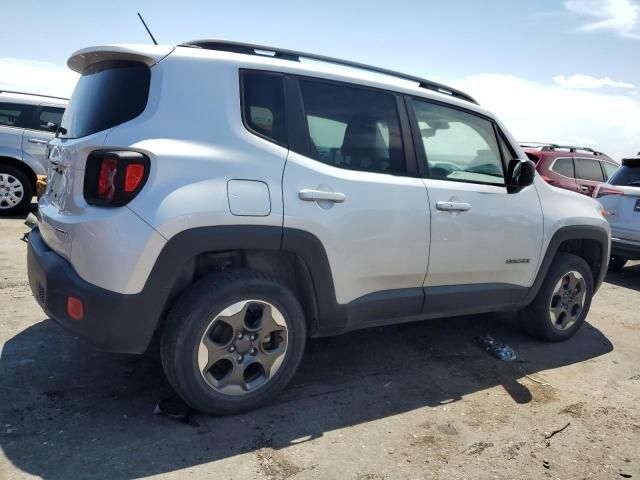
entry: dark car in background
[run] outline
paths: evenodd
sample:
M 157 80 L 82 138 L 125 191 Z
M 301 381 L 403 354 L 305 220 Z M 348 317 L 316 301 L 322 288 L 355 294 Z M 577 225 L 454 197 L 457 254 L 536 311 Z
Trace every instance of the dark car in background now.
M 558 145 L 549 143 L 521 142 L 521 146 L 526 154 L 536 165 L 536 169 L 543 179 L 551 185 L 587 195 L 592 196 L 597 186 L 609 179 L 619 167 L 620 163 L 612 159 L 603 153 L 586 147 Z

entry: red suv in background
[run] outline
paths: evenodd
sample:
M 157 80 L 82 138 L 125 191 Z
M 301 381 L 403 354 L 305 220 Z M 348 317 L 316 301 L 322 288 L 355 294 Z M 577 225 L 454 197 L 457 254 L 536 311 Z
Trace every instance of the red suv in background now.
M 551 185 L 591 196 L 596 187 L 607 180 L 618 168 L 620 164 L 603 153 L 594 150 L 590 148 L 574 146 L 565 146 L 553 144 L 532 142 L 522 142 L 521 146 L 526 154 L 536 165 L 536 169 L 545 181 Z

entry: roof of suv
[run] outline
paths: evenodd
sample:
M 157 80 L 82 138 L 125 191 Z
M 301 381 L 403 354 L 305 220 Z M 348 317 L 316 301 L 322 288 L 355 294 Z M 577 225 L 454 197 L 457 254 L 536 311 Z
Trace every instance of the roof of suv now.
M 198 40 L 174 46 L 169 45 L 129 44 L 92 46 L 77 51 L 70 56 L 67 63 L 72 70 L 81 73 L 88 66 L 101 61 L 117 59 L 126 59 L 140 61 L 151 67 L 173 57 L 196 61 L 207 59 L 232 64 L 237 68 L 259 69 L 357 84 L 368 87 L 377 88 L 447 103 L 488 117 L 502 125 L 494 113 L 477 104 L 474 99 L 465 93 L 442 84 L 410 75 L 354 62 L 284 49 L 220 40 Z M 515 141 L 505 128 L 505 133 L 514 144 Z
M 585 147 L 572 145 L 562 145 L 550 143 L 538 142 L 519 142 L 521 147 L 527 154 L 531 153 L 535 153 L 537 157 L 554 158 L 562 156 L 565 157 L 578 157 L 593 156 L 599 159 L 605 159 L 619 163 L 604 153 L 593 149 L 589 147 Z
M 4 90 L 0 90 L 0 101 L 10 101 L 16 103 L 31 105 L 38 105 L 45 103 L 59 105 L 63 107 L 68 103 L 68 99 L 62 97 L 58 97 L 24 92 Z

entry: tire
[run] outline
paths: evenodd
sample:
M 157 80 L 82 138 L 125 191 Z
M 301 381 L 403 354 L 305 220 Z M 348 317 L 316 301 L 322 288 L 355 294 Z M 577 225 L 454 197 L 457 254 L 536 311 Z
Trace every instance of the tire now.
M 620 272 L 625 265 L 627 261 L 627 259 L 623 257 L 617 256 L 612 256 L 611 255 L 609 264 L 608 271 L 613 272 Z
M 531 304 L 521 311 L 521 326 L 530 335 L 541 340 L 552 342 L 557 342 L 566 340 L 573 336 L 581 327 L 589 311 L 593 294 L 593 276 L 590 268 L 584 259 L 575 255 L 564 253 L 558 253 L 555 258 L 553 264 L 544 280 L 536 297 Z
M 0 217 L 7 216 L 21 215 L 27 212 L 32 200 L 34 190 L 32 183 L 27 174 L 19 169 L 9 165 L 4 165 L 0 164 Z
M 298 368 L 304 351 L 307 336 L 304 312 L 294 294 L 276 279 L 253 270 L 240 269 L 215 274 L 201 279 L 182 296 L 171 309 L 161 339 L 161 360 L 167 379 L 176 391 L 190 406 L 199 411 L 212 414 L 231 414 L 259 407 L 271 401 L 286 387 Z

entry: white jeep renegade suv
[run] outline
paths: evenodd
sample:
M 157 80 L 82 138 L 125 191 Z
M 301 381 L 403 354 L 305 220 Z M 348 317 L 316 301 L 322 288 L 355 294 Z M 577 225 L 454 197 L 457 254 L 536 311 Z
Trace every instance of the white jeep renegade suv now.
M 153 338 L 160 338 L 162 364 L 173 387 L 192 406 L 205 412 L 228 413 L 263 405 L 284 388 L 297 370 L 308 337 L 340 334 L 358 328 L 437 317 L 500 311 L 520 311 L 524 329 L 543 340 L 566 340 L 580 328 L 607 269 L 610 230 L 595 200 L 545 184 L 502 123 L 463 92 L 423 79 L 360 64 L 287 50 L 221 41 L 197 41 L 178 46 L 113 46 L 84 49 L 71 56 L 68 66 L 82 74 L 62 121 L 61 133 L 50 144 L 49 190 L 39 203 L 40 225 L 30 235 L 28 270 L 32 291 L 48 316 L 105 351 L 143 353 Z

